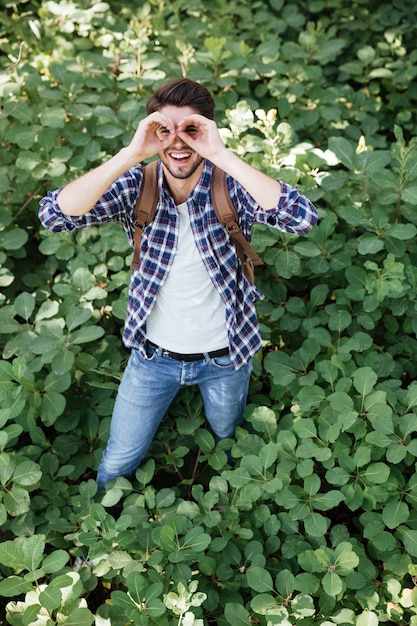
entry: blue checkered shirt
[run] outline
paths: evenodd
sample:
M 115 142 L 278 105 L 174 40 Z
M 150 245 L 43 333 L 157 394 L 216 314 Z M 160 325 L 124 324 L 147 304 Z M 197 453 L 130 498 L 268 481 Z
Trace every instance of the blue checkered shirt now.
M 259 289 L 245 278 L 237 262 L 234 243 L 218 220 L 211 200 L 210 189 L 212 163 L 205 161 L 201 178 L 187 199 L 191 224 L 196 244 L 206 269 L 225 306 L 230 355 L 235 368 L 239 369 L 244 364 L 261 348 L 261 339 L 254 302 L 263 297 Z M 159 289 L 171 267 L 175 253 L 178 230 L 176 205 L 166 186 L 160 163 L 158 181 L 160 194 L 158 205 L 153 222 L 146 227 L 141 239 L 140 270 L 132 270 L 123 339 L 126 347 L 137 349 L 143 353 L 146 339 L 146 320 L 152 308 Z M 142 166 L 136 166 L 125 173 L 113 183 L 91 211 L 81 217 L 70 217 L 62 213 L 56 200 L 59 189 L 50 192 L 41 200 L 39 215 L 42 225 L 53 231 L 70 231 L 113 221 L 120 221 L 133 248 L 134 238 L 134 211 L 141 186 L 142 176 Z M 282 192 L 277 206 L 269 210 L 263 210 L 237 181 L 228 176 L 227 181 L 230 195 L 239 215 L 240 228 L 249 242 L 253 223 L 265 224 L 285 232 L 302 235 L 307 233 L 317 221 L 317 212 L 311 202 L 294 187 L 281 182 Z

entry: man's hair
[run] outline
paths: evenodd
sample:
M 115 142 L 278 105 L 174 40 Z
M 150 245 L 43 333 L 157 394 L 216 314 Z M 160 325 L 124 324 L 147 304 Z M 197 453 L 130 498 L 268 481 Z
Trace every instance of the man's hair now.
M 179 78 L 170 81 L 160 86 L 154 94 L 148 101 L 146 107 L 148 115 L 159 110 L 166 105 L 170 105 L 180 107 L 188 106 L 194 109 L 200 114 L 210 119 L 214 119 L 214 113 L 215 103 L 210 93 L 205 87 L 198 83 L 187 78 Z

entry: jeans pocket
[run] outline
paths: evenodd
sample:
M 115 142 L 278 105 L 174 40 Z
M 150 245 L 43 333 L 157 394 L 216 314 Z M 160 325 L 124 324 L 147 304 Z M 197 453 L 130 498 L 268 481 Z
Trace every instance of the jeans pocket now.
M 152 360 L 155 356 L 157 351 L 157 347 L 152 345 L 147 342 L 145 345 L 145 351 L 147 360 Z
M 212 363 L 217 367 L 221 369 L 232 368 L 233 366 L 230 356 L 231 355 L 227 355 L 223 356 L 217 357 L 212 357 Z

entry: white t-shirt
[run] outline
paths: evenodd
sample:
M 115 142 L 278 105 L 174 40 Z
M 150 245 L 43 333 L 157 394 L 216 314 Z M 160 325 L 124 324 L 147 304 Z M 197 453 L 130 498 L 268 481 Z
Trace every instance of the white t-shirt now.
M 225 307 L 217 291 L 213 285 L 196 246 L 190 222 L 187 204 L 183 203 L 177 206 L 179 226 L 178 243 L 173 263 L 165 282 L 158 291 L 154 306 L 146 322 L 148 340 L 168 350 L 184 354 L 206 352 L 228 347 Z

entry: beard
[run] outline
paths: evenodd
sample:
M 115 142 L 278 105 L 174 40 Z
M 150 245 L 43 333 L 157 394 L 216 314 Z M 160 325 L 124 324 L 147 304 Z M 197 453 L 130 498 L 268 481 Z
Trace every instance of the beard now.
M 200 166 L 204 159 L 198 155 L 196 155 L 196 159 L 188 164 L 183 166 L 180 164 L 177 166 L 170 161 L 164 157 L 161 157 L 161 160 L 164 166 L 172 177 L 178 179 L 184 180 L 190 178 L 197 170 Z

